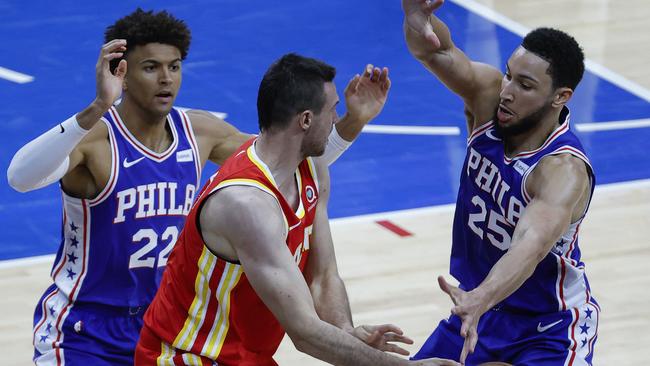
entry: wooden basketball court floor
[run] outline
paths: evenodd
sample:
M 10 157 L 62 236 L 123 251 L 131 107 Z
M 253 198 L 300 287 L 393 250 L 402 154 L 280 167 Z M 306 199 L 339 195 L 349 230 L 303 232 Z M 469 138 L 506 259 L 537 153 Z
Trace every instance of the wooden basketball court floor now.
M 448 275 L 453 205 L 333 220 L 332 228 L 341 275 L 346 283 L 356 324 L 396 323 L 415 340 L 415 344 L 407 348 L 414 354 L 441 318 L 448 317 L 451 301 L 437 288 L 436 275 Z M 581 248 L 594 295 L 602 307 L 594 365 L 643 365 L 650 355 L 648 350 L 650 321 L 650 272 L 646 266 L 650 259 L 650 180 L 597 187 L 590 213 L 581 228 Z M 528 28 L 542 25 L 558 27 L 574 35 L 584 47 L 587 57 L 640 86 L 647 91 L 650 87 L 650 70 L 646 67 L 650 57 L 650 4 L 645 0 L 585 0 L 575 1 L 553 0 L 527 1 L 501 0 L 483 0 L 466 4 L 484 6 Z M 30 261 L 0 265 L 0 290 L 4 295 L 0 300 L 0 351 L 5 365 L 27 365 L 31 363 L 31 325 L 33 308 L 42 292 L 50 283 L 48 276 L 52 258 L 36 258 Z M 276 356 L 279 365 L 318 365 L 322 363 L 296 351 L 286 337 Z M 377 225 L 375 221 L 388 219 L 414 234 L 403 238 Z

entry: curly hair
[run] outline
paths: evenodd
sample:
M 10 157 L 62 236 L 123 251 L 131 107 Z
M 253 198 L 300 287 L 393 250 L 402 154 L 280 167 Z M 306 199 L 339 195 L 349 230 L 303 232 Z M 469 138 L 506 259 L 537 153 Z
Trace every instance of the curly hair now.
M 149 43 L 158 43 L 170 45 L 178 48 L 181 54 L 181 59 L 185 59 L 188 53 L 191 40 L 191 33 L 184 21 L 176 18 L 164 10 L 159 12 L 147 11 L 137 8 L 134 12 L 117 20 L 114 24 L 108 27 L 105 32 L 105 44 L 113 39 L 126 39 L 127 43 L 127 50 L 123 57 L 131 50 L 140 45 L 145 45 Z M 111 61 L 111 70 L 114 70 L 121 59 Z
M 556 29 L 550 28 L 537 28 L 527 34 L 522 43 L 522 47 L 549 62 L 550 66 L 548 72 L 552 78 L 554 87 L 568 87 L 574 90 L 582 78 L 585 69 L 584 62 L 584 55 L 582 49 L 574 38 L 566 33 Z

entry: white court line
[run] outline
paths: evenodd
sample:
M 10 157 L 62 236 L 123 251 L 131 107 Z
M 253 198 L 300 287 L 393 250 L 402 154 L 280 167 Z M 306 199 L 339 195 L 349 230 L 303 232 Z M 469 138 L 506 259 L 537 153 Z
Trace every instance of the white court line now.
M 575 124 L 577 130 L 581 132 L 586 132 L 603 131 L 625 129 L 639 128 L 650 127 L 650 119 L 636 119 L 638 120 L 615 121 L 608 122 L 586 123 Z
M 530 31 L 530 29 L 508 18 L 492 9 L 487 7 L 472 0 L 449 0 L 472 12 L 502 26 L 510 31 L 523 37 Z M 586 58 L 585 65 L 588 70 L 606 80 L 637 96 L 650 103 L 650 91 L 603 66 Z
M 431 206 L 419 208 L 391 211 L 340 218 L 330 219 L 330 224 L 335 225 L 365 222 L 373 222 L 382 219 L 391 219 L 418 216 L 425 214 L 432 214 L 444 212 L 453 212 L 456 204 L 444 204 L 446 205 Z M 596 186 L 596 192 L 609 192 L 624 191 L 637 188 L 646 188 L 650 187 L 650 179 L 643 179 L 624 182 L 604 184 Z M 48 263 L 52 263 L 54 259 L 54 255 L 44 255 L 40 256 L 29 257 L 0 261 L 0 269 L 16 268 L 34 264 Z
M 408 126 L 386 125 L 367 125 L 361 130 L 365 133 L 386 134 L 398 134 L 421 135 L 460 135 L 460 129 L 457 127 L 451 127 L 443 126 L 439 127 L 429 126 Z
M 33 76 L 14 71 L 0 66 L 0 78 L 2 78 L 14 82 L 21 84 L 32 82 L 35 78 Z

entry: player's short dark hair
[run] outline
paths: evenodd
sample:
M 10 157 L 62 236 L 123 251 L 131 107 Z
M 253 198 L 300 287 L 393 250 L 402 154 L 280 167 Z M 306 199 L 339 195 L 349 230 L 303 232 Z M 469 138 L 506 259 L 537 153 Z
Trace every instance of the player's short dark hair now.
M 180 51 L 182 60 L 187 56 L 191 40 L 191 33 L 184 21 L 176 18 L 164 10 L 159 12 L 147 11 L 137 8 L 134 12 L 117 20 L 114 24 L 108 27 L 105 32 L 105 43 L 115 39 L 126 39 L 127 43 L 127 50 L 125 54 L 139 45 L 145 45 L 151 43 L 159 43 L 174 46 Z M 111 70 L 114 70 L 119 62 L 119 59 L 111 61 Z
M 336 72 L 335 68 L 321 61 L 293 53 L 288 53 L 272 64 L 266 72 L 260 84 L 257 101 L 258 119 L 260 132 L 271 128 L 281 130 L 287 127 L 291 117 L 306 110 L 311 110 L 316 114 L 320 113 L 325 104 L 324 83 L 330 82 L 334 79 Z
M 584 62 L 584 55 L 582 49 L 574 38 L 566 33 L 556 29 L 550 28 L 537 28 L 527 34 L 522 43 L 522 47 L 549 62 L 550 66 L 548 72 L 552 78 L 554 88 L 561 87 L 567 87 L 574 90 L 582 78 L 585 69 Z

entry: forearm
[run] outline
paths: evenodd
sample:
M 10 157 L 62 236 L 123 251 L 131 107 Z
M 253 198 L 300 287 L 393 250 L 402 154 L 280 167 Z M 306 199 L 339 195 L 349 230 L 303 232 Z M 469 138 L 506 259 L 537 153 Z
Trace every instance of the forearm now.
M 361 120 L 353 117 L 346 113 L 335 126 L 338 133 L 341 138 L 350 143 L 358 137 L 361 132 L 363 128 L 368 122 L 367 120 Z
M 528 237 L 529 243 L 512 246 L 509 251 L 499 259 L 480 286 L 472 291 L 481 297 L 485 306 L 485 310 L 492 308 L 512 294 L 532 275 L 538 264 L 548 252 L 545 245 L 540 242 L 536 245 L 531 243 L 532 238 Z
M 310 291 L 313 299 L 316 311 L 320 319 L 339 328 L 349 332 L 354 328 L 347 293 L 343 282 L 338 275 L 332 275 L 320 280 L 315 280 L 310 287 Z
M 351 335 L 331 325 L 315 319 L 311 319 L 307 321 L 301 321 L 304 330 L 301 335 L 289 334 L 297 349 L 314 357 L 334 365 L 357 365 L 362 366 L 366 365 L 370 366 L 385 365 L 408 365 L 408 361 L 392 356 L 370 347 Z
M 24 192 L 39 188 L 58 180 L 66 174 L 69 166 L 69 155 L 75 147 L 83 138 L 87 132 L 78 125 L 76 119 L 72 117 L 44 133 L 21 148 L 14 156 L 7 171 L 7 176 L 10 186 L 19 191 Z

